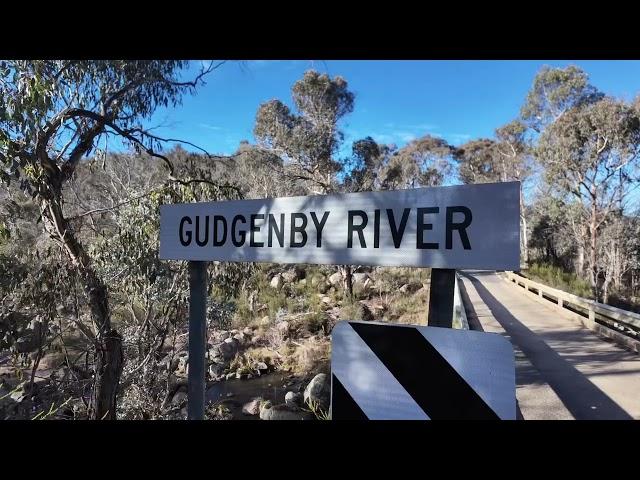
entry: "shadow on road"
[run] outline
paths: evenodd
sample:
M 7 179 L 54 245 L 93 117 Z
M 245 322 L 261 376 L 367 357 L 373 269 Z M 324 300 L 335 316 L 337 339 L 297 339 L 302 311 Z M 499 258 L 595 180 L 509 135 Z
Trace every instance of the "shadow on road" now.
M 594 420 L 629 420 L 633 419 L 630 415 L 579 371 L 550 347 L 532 331 L 523 324 L 515 317 L 493 296 L 476 276 L 493 275 L 493 272 L 469 271 L 460 273 L 473 284 L 479 296 L 489 309 L 494 317 L 500 324 L 511 338 L 512 342 L 520 348 L 558 396 L 575 419 Z

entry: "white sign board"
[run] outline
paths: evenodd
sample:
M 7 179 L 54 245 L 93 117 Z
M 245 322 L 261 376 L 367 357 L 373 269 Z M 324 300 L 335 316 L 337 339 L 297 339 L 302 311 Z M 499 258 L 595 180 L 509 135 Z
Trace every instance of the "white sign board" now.
M 472 420 L 493 419 L 516 420 L 515 361 L 513 348 L 509 340 L 497 334 L 445 328 L 363 322 L 340 321 L 332 330 L 332 348 L 331 363 L 332 377 L 331 412 L 333 420 Z
M 161 206 L 160 259 L 325 264 L 361 264 L 379 266 L 404 266 L 460 269 L 465 268 L 513 270 L 519 269 L 519 182 L 454 186 L 330 195 L 167 205 Z

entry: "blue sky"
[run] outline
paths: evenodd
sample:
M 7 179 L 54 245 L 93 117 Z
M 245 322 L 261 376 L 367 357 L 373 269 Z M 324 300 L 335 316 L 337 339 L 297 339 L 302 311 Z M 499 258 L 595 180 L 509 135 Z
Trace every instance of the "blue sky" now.
M 180 138 L 201 146 L 213 154 L 232 154 L 242 139 L 254 142 L 252 131 L 257 108 L 263 102 L 276 97 L 291 106 L 291 86 L 309 68 L 330 74 L 343 76 L 356 96 L 354 112 L 343 119 L 341 126 L 345 134 L 344 154 L 350 152 L 351 141 L 370 135 L 379 142 L 403 145 L 412 139 L 428 133 L 441 136 L 456 145 L 473 138 L 492 136 L 494 129 L 516 117 L 537 71 L 545 64 L 555 66 L 578 65 L 588 73 L 593 84 L 605 93 L 629 100 L 640 92 L 640 61 L 484 61 L 433 61 L 259 60 L 243 62 L 228 62 L 207 77 L 207 84 L 194 96 L 186 97 L 181 107 L 174 109 L 160 109 L 149 124 L 160 127 L 156 129 L 156 134 Z M 201 62 L 193 61 L 190 74 L 194 74 Z

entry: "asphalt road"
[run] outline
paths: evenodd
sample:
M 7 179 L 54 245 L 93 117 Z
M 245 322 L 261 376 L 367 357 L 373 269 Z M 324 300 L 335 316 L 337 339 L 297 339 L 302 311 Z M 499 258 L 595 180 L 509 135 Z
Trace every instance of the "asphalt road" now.
M 494 272 L 482 271 L 463 271 L 463 282 L 472 307 L 471 322 L 476 318 L 483 331 L 502 334 L 512 342 L 516 358 L 516 393 L 519 409 L 519 417 L 525 419 L 570 419 L 589 420 L 640 419 L 640 356 L 603 339 L 582 325 L 551 306 L 547 307 L 529 298 L 513 284 L 504 280 Z

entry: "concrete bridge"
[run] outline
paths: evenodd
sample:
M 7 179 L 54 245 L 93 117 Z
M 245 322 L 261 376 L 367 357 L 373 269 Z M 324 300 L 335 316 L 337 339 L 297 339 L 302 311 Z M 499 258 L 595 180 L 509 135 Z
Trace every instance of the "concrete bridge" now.
M 513 345 L 516 357 L 516 392 L 519 419 L 576 419 L 580 420 L 601 419 L 640 419 L 640 356 L 583 324 L 593 319 L 593 311 L 583 323 L 577 319 L 577 315 L 550 302 L 534 298 L 523 288 L 507 280 L 500 274 L 488 271 L 461 271 L 464 304 L 471 328 L 504 335 Z M 559 296 L 556 302 L 563 304 Z

